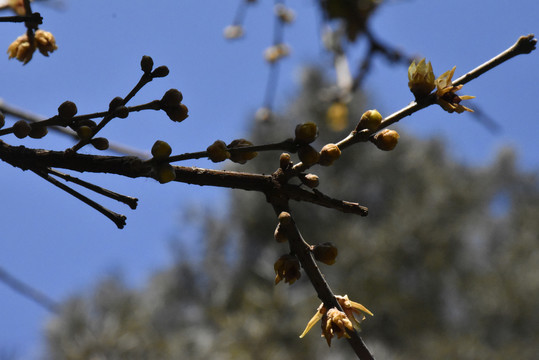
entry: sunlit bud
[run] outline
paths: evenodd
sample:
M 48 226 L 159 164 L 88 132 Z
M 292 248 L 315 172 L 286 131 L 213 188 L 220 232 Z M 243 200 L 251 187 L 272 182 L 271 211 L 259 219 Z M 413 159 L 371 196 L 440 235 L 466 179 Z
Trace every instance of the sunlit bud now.
M 156 178 L 162 184 L 170 182 L 174 180 L 175 180 L 176 176 L 175 170 L 174 170 L 173 166 L 168 163 L 161 163 L 156 165 L 155 165 L 154 169 Z
M 302 183 L 311 188 L 315 188 L 318 187 L 319 183 L 319 178 L 317 175 L 313 174 L 306 174 L 305 176 L 300 178 L 302 182 Z
M 329 143 L 331 144 L 326 144 L 322 149 L 320 153 L 320 157 L 319 161 L 320 165 L 325 166 L 329 166 L 333 164 L 333 162 L 339 158 L 341 154 L 341 152 L 339 148 L 336 144 L 333 144 Z
M 307 122 L 302 124 L 297 125 L 295 129 L 295 137 L 294 142 L 301 144 L 309 144 L 313 142 L 317 138 L 318 134 L 318 130 L 317 125 L 313 122 Z
M 268 47 L 264 52 L 264 56 L 265 60 L 271 63 L 275 62 L 280 59 L 289 55 L 290 53 L 290 48 L 288 45 L 281 43 L 282 44 L 278 44 Z
M 399 135 L 395 130 L 384 129 L 378 133 L 374 136 L 373 141 L 378 148 L 385 151 L 389 151 L 394 149 L 398 143 Z
M 47 56 L 51 53 L 58 49 L 54 36 L 49 32 L 41 30 L 36 30 L 35 35 L 35 40 L 37 47 L 39 51 L 42 55 Z
M 319 161 L 320 155 L 312 146 L 308 145 L 302 145 L 298 150 L 298 154 L 299 158 L 304 165 L 309 166 L 316 164 Z
M 313 254 L 315 259 L 329 265 L 335 264 L 335 260 L 338 254 L 338 250 L 331 242 L 327 242 L 321 244 L 315 245 L 313 249 Z
M 31 60 L 36 49 L 35 45 L 30 43 L 27 34 L 25 34 L 20 36 L 13 42 L 9 45 L 7 52 L 9 55 L 9 59 L 14 58 L 26 64 Z
M 109 142 L 106 138 L 100 137 L 96 138 L 94 138 L 90 140 L 90 143 L 98 150 L 107 150 L 109 146 Z
M 226 39 L 231 39 L 229 40 L 236 39 L 242 37 L 244 33 L 243 28 L 241 25 L 230 25 L 226 27 L 225 28 L 223 34 Z
M 144 55 L 141 60 L 141 68 L 144 73 L 147 74 L 151 73 L 154 64 L 153 60 L 150 56 Z
M 76 104 L 70 101 L 64 101 L 58 108 L 58 114 L 60 118 L 66 119 L 70 119 L 74 117 L 77 113 L 77 108 Z
M 245 139 L 237 139 L 233 141 L 228 145 L 230 153 L 230 160 L 237 163 L 244 164 L 249 160 L 250 160 L 257 156 L 258 153 L 253 151 L 235 151 L 232 149 L 251 146 L 254 145 L 249 141 Z
M 279 223 L 283 225 L 288 225 L 292 223 L 292 218 L 290 214 L 290 213 L 284 211 L 279 214 L 278 219 Z
M 424 58 L 417 63 L 413 61 L 408 70 L 408 76 L 409 80 L 408 85 L 411 91 L 418 100 L 425 97 L 430 94 L 435 87 L 435 79 L 431 64 L 430 62 L 426 63 Z
M 90 140 L 93 134 L 93 130 L 88 126 L 84 125 L 77 128 L 77 136 L 81 139 L 79 140 L 85 141 L 85 142 Z
M 382 121 L 382 115 L 376 110 L 367 110 L 362 116 L 358 124 L 357 129 L 358 130 L 367 129 L 371 131 L 373 131 L 377 129 L 380 125 Z
M 338 101 L 331 104 L 328 109 L 326 115 L 326 121 L 329 127 L 334 131 L 342 131 L 347 127 L 348 123 L 349 114 L 348 105 L 343 102 Z
M 284 279 L 285 283 L 293 284 L 295 281 L 301 277 L 300 266 L 299 260 L 293 255 L 286 254 L 282 256 L 276 261 L 274 265 L 274 269 L 276 274 L 275 280 L 275 284 L 277 284 Z
M 169 73 L 169 71 L 168 67 L 164 66 L 159 66 L 151 72 L 152 77 L 158 78 L 162 77 L 166 77 Z
M 15 122 L 13 126 L 13 133 L 16 137 L 20 139 L 24 138 L 29 135 L 30 131 L 31 131 L 31 127 L 27 122 L 23 120 L 18 120 L 20 121 Z
M 171 155 L 172 151 L 171 147 L 167 142 L 159 140 L 157 140 L 153 145 L 151 151 L 151 153 L 155 159 L 160 160 L 168 158 Z
M 228 150 L 225 142 L 221 140 L 217 140 L 211 145 L 207 148 L 208 158 L 213 162 L 218 163 L 216 162 L 221 162 L 227 159 L 231 156 L 230 152 Z
M 277 4 L 275 7 L 275 12 L 279 19 L 284 23 L 291 23 L 295 20 L 295 15 L 293 11 L 282 4 Z
M 279 163 L 280 161 L 280 168 L 284 170 L 286 170 L 291 164 L 291 155 L 287 153 L 282 153 L 280 156 Z
M 286 233 L 283 228 L 283 226 L 279 223 L 276 228 L 274 232 L 274 236 L 275 240 L 279 243 L 282 243 L 288 241 L 288 239 Z
M 183 96 L 181 92 L 179 90 L 175 89 L 169 89 L 169 90 L 165 92 L 165 93 L 161 99 L 161 106 L 164 107 L 171 107 L 178 106 L 181 102 L 183 100 Z

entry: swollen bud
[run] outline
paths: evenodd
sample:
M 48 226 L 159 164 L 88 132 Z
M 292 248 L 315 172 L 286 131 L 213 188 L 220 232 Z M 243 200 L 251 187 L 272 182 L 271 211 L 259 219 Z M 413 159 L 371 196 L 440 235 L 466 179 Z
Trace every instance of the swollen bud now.
M 284 170 L 286 170 L 291 164 L 291 155 L 287 153 L 282 153 L 280 156 L 279 163 L 280 161 L 280 168 Z
M 159 182 L 163 184 L 175 180 L 176 176 L 175 170 L 174 170 L 173 166 L 168 163 L 162 163 L 157 165 L 154 169 L 156 177 Z
M 362 116 L 358 124 L 357 129 L 358 130 L 367 129 L 371 131 L 373 131 L 377 129 L 380 125 L 382 121 L 382 115 L 376 110 L 367 110 Z
M 60 118 L 66 119 L 70 119 L 76 115 L 77 111 L 77 109 L 76 104 L 70 101 L 65 101 L 65 102 L 61 104 L 58 108 L 58 114 Z
M 389 151 L 394 149 L 398 143 L 399 135 L 395 130 L 384 129 L 375 135 L 373 139 L 374 144 L 380 149 L 385 151 Z
M 333 144 L 329 143 L 331 144 L 326 144 L 322 149 L 320 153 L 320 155 L 319 164 L 323 166 L 329 166 L 333 164 L 333 162 L 339 158 L 341 154 L 341 152 L 339 148 L 336 144 Z
M 167 142 L 159 140 L 157 140 L 152 147 L 151 152 L 154 158 L 158 160 L 166 159 L 167 158 L 171 155 L 172 151 L 171 147 Z
M 90 143 L 98 150 L 107 150 L 109 146 L 109 142 L 106 138 L 100 137 L 96 138 L 94 138 L 90 140 Z
M 16 137 L 20 139 L 24 138 L 29 135 L 31 131 L 31 127 L 27 122 L 23 120 L 18 120 L 20 121 L 15 122 L 13 126 L 13 133 Z
M 169 70 L 168 67 L 164 66 L 160 66 L 151 72 L 152 77 L 156 78 L 165 77 L 169 74 Z
M 208 158 L 213 162 L 218 163 L 216 162 L 221 162 L 229 158 L 230 158 L 231 154 L 228 150 L 225 142 L 221 140 L 216 140 L 214 143 L 207 148 Z
M 305 176 L 300 178 L 302 182 L 302 183 L 311 188 L 315 188 L 318 187 L 319 183 L 319 178 L 317 175 L 313 174 L 306 174 Z
M 320 155 L 312 146 L 308 145 L 302 145 L 298 150 L 298 155 L 300 160 L 302 161 L 304 165 L 309 166 L 316 164 L 319 161 Z
M 229 144 L 228 147 L 230 150 L 230 160 L 237 163 L 244 164 L 258 155 L 258 153 L 253 151 L 234 151 L 235 147 L 236 148 L 246 147 L 254 145 L 251 142 L 245 139 L 236 139 Z
M 336 260 L 335 260 L 338 254 L 338 249 L 330 242 L 325 242 L 327 243 L 318 244 L 314 246 L 313 250 L 313 254 L 315 259 L 324 263 L 330 265 L 334 264 Z
M 144 73 L 147 74 L 151 73 L 154 64 L 153 60 L 150 56 L 144 55 L 141 60 L 141 68 Z
M 93 134 L 93 130 L 88 126 L 84 125 L 82 126 L 80 126 L 77 130 L 77 135 L 80 139 L 81 140 L 85 142 L 90 140 Z
M 295 129 L 295 142 L 301 144 L 309 144 L 313 142 L 317 138 L 318 134 L 317 124 L 311 122 L 301 124 L 297 125 Z

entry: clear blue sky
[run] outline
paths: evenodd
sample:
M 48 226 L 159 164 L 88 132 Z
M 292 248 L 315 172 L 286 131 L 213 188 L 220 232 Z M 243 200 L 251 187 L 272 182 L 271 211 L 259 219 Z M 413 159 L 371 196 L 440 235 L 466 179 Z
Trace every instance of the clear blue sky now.
M 37 53 L 26 67 L 4 56 L 0 70 L 1 98 L 14 105 L 48 116 L 55 114 L 59 104 L 66 100 L 75 101 L 81 113 L 105 110 L 111 98 L 125 95 L 140 77 L 139 62 L 142 55 L 151 55 L 157 65 L 165 64 L 172 70 L 169 76 L 149 84 L 134 100 L 133 104 L 158 98 L 169 88 L 179 88 L 190 111 L 190 118 L 181 124 L 172 123 L 161 113 L 146 113 L 113 122 L 103 131 L 110 139 L 147 151 L 156 139 L 171 143 L 174 153 L 203 150 L 216 139 L 230 140 L 247 135 L 250 117 L 261 103 L 268 69 L 262 58 L 263 49 L 270 43 L 272 34 L 272 1 L 261 1 L 248 12 L 245 39 L 231 44 L 223 39 L 222 30 L 233 18 L 238 0 L 174 1 L 95 0 L 91 1 L 66 1 L 62 12 L 38 3 L 33 7 L 44 16 L 43 28 L 56 36 L 59 49 L 47 59 Z M 118 177 L 87 174 L 80 177 L 111 189 L 139 198 L 139 208 L 134 211 L 115 203 L 103 201 L 109 207 L 128 216 L 126 229 L 119 230 L 100 214 L 30 173 L 2 164 L 0 183 L 2 191 L 0 262 L 2 267 L 57 300 L 89 288 L 110 271 L 120 269 L 131 284 L 142 285 L 152 270 L 164 267 L 171 261 L 166 244 L 183 232 L 179 222 L 182 206 L 211 202 L 224 209 L 226 193 L 221 190 L 177 184 L 161 185 L 150 179 L 133 180 Z M 539 1 L 494 2 L 487 0 L 466 1 L 396 0 L 383 5 L 372 19 L 373 30 L 379 37 L 409 53 L 425 55 L 431 62 L 437 75 L 457 65 L 456 77 L 487 60 L 514 43 L 518 36 L 539 31 Z M 523 169 L 539 170 L 539 154 L 536 137 L 539 132 L 537 101 L 539 93 L 538 52 L 516 58 L 466 86 L 461 93 L 478 96 L 469 106 L 478 105 L 502 125 L 502 132 L 493 136 L 468 115 L 447 114 L 435 106 L 404 120 L 399 128 L 422 136 L 443 135 L 456 159 L 475 165 L 488 164 L 502 146 L 515 146 Z M 314 0 L 288 1 L 297 12 L 297 20 L 284 35 L 293 48 L 292 57 L 283 62 L 276 107 L 282 108 L 297 90 L 297 77 L 302 63 L 329 65 L 321 54 Z M 41 330 L 48 316 L 46 311 L 0 284 L 0 348 L 15 350 L 24 359 L 31 359 L 39 345 Z M 374 102 L 373 106 L 388 114 L 404 106 L 412 99 L 407 87 L 406 67 L 391 67 L 382 59 L 375 66 L 365 85 Z M 63 149 L 70 145 L 66 139 L 51 135 L 42 140 L 20 141 L 11 135 L 2 139 L 12 144 Z M 0 41 L 5 48 L 24 31 L 23 25 L 2 23 Z M 216 167 L 206 161 L 188 163 Z M 357 56 L 350 64 L 357 65 Z

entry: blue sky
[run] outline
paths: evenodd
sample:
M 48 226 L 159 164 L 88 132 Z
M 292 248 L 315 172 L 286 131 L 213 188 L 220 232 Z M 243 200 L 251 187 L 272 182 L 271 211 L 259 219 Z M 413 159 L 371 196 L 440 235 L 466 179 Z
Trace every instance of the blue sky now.
M 91 1 L 66 1 L 62 11 L 37 3 L 33 8 L 44 16 L 42 28 L 55 34 L 59 49 L 47 59 L 37 53 L 26 67 L 4 56 L 0 70 L 1 98 L 11 104 L 48 116 L 54 115 L 59 104 L 66 100 L 75 101 L 80 113 L 105 110 L 112 97 L 124 96 L 136 82 L 140 74 L 139 63 L 142 55 L 151 55 L 157 65 L 166 64 L 171 72 L 169 77 L 152 82 L 135 97 L 133 105 L 158 98 L 169 88 L 179 88 L 190 111 L 190 118 L 181 124 L 173 123 L 160 113 L 144 112 L 124 120 L 116 119 L 102 132 L 109 139 L 148 151 L 157 138 L 170 143 L 174 153 L 203 150 L 216 139 L 230 140 L 247 135 L 250 119 L 262 101 L 268 69 L 262 57 L 263 49 L 270 44 L 272 35 L 272 1 L 260 1 L 247 13 L 245 38 L 238 42 L 226 42 L 222 36 L 223 28 L 232 21 L 238 0 L 174 1 L 95 0 Z M 161 185 L 150 179 L 127 179 L 115 176 L 85 174 L 80 177 L 116 191 L 139 198 L 139 208 L 134 211 L 115 203 L 103 201 L 105 205 L 128 216 L 126 229 L 119 230 L 100 214 L 30 173 L 2 164 L 0 181 L 3 208 L 0 212 L 0 263 L 2 267 L 57 300 L 87 289 L 109 272 L 120 269 L 131 284 L 141 286 L 151 272 L 169 264 L 168 243 L 172 238 L 185 235 L 180 224 L 182 207 L 211 202 L 213 207 L 226 209 L 226 192 L 219 189 L 194 187 L 178 183 Z M 438 75 L 456 65 L 456 76 L 470 70 L 513 44 L 519 35 L 538 33 L 539 1 L 494 2 L 486 0 L 466 1 L 396 0 L 386 2 L 372 18 L 372 28 L 380 38 L 408 53 L 425 55 Z M 500 133 L 492 134 L 466 114 L 448 114 L 434 106 L 402 121 L 398 128 L 423 137 L 439 135 L 444 137 L 452 154 L 460 161 L 479 166 L 490 163 L 501 148 L 511 146 L 516 149 L 521 167 L 535 172 L 539 168 L 539 155 L 536 138 L 539 133 L 537 102 L 539 91 L 538 51 L 529 55 L 518 57 L 465 86 L 461 93 L 478 96 L 468 104 L 476 104 L 503 126 Z M 276 101 L 277 109 L 282 109 L 298 88 L 297 78 L 303 64 L 329 65 L 329 59 L 321 55 L 314 2 L 310 0 L 288 1 L 297 14 L 297 21 L 286 30 L 285 39 L 292 47 L 292 56 L 283 62 Z M 46 311 L 0 284 L 0 349 L 15 349 L 22 359 L 30 358 L 39 346 L 40 332 L 48 315 Z M 407 85 L 407 68 L 400 66 L 392 67 L 380 59 L 366 81 L 365 88 L 383 115 L 398 110 L 412 100 Z M 7 143 L 62 150 L 72 144 L 61 136 L 50 135 L 42 140 L 21 141 L 10 135 L 3 138 Z M 1 23 L 0 42 L 6 47 L 24 31 L 23 25 Z M 357 65 L 359 50 L 352 52 L 351 67 Z M 205 160 L 187 164 L 218 167 Z

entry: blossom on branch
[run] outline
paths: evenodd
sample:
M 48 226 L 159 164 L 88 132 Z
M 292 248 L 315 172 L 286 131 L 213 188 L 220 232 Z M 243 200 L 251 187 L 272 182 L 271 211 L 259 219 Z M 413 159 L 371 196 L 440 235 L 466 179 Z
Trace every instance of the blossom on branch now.
M 54 36 L 49 32 L 37 29 L 31 41 L 26 33 L 20 36 L 13 42 L 9 45 L 7 52 L 9 55 L 9 59 L 15 58 L 20 61 L 26 64 L 31 60 L 36 49 L 37 48 L 42 55 L 46 56 L 58 49 Z
M 451 70 L 447 71 L 437 78 L 435 82 L 437 88 L 436 93 L 436 101 L 442 108 L 450 113 L 454 112 L 461 113 L 465 111 L 473 112 L 473 110 L 460 104 L 461 101 L 475 98 L 475 96 L 462 95 L 460 96 L 455 93 L 463 87 L 463 85 L 453 86 L 452 79 L 456 67 L 453 67 Z

